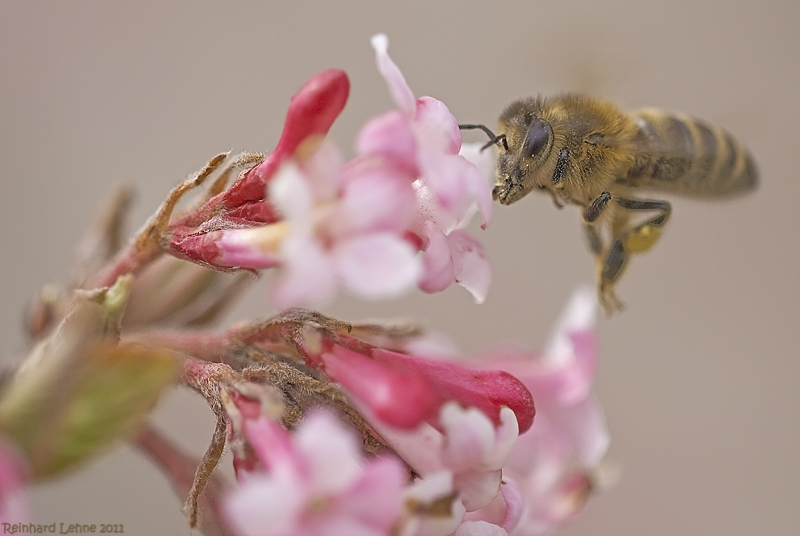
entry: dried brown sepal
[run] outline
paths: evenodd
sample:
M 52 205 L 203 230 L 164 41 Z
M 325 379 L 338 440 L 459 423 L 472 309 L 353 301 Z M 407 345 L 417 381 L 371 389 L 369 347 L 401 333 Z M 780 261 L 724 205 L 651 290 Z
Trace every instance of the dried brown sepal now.
M 372 455 L 389 448 L 368 425 L 358 412 L 351 407 L 342 391 L 333 385 L 315 377 L 310 369 L 299 363 L 291 362 L 273 361 L 245 369 L 242 374 L 245 379 L 262 382 L 275 386 L 283 393 L 286 407 L 283 417 L 284 424 L 291 429 L 298 425 L 309 410 L 318 407 L 331 408 L 337 413 L 360 435 L 364 452 Z
M 87 230 L 76 248 L 70 272 L 70 288 L 82 288 L 118 253 L 122 246 L 124 226 L 133 197 L 133 189 L 127 185 L 119 185 L 105 204 L 93 223 Z
M 229 153 L 219 153 L 202 168 L 171 190 L 167 197 L 154 214 L 135 236 L 131 244 L 120 251 L 116 258 L 97 279 L 92 286 L 106 286 L 122 275 L 129 273 L 137 273 L 161 254 L 164 241 L 168 241 L 166 234 L 173 212 L 177 204 L 187 192 L 200 186 L 225 161 Z
M 297 347 L 297 341 L 303 339 L 306 328 L 311 327 L 318 331 L 337 333 L 350 333 L 352 327 L 350 323 L 326 316 L 311 310 L 296 308 L 286 310 L 275 316 L 263 321 L 252 322 L 229 331 L 228 335 L 232 345 L 242 347 L 256 345 L 282 355 L 291 355 L 297 359 L 302 361 L 302 356 Z
M 221 171 L 219 176 L 215 179 L 202 198 L 196 203 L 196 209 L 206 204 L 210 199 L 224 191 L 233 172 L 239 170 L 247 171 L 263 162 L 266 157 L 265 153 L 258 153 L 242 152 L 233 158 L 233 160 Z
M 197 465 L 190 489 L 187 494 L 183 508 L 183 512 L 187 519 L 189 526 L 193 528 L 197 526 L 198 520 L 198 503 L 200 495 L 205 489 L 224 452 L 226 442 L 227 420 L 223 413 L 218 413 L 215 429 L 208 447 L 201 460 Z
M 410 322 L 406 323 L 385 324 L 373 323 L 359 323 L 351 325 L 350 335 L 356 338 L 364 340 L 374 345 L 387 349 L 397 351 L 403 351 L 405 344 L 424 335 L 427 331 L 423 326 Z
M 229 152 L 217 154 L 202 168 L 173 189 L 151 219 L 140 232 L 136 239 L 137 248 L 144 249 L 151 247 L 153 243 L 159 244 L 164 236 L 176 205 L 187 192 L 202 185 L 205 180 L 218 169 L 221 164 L 228 158 Z
M 203 396 L 216 418 L 215 430 L 210 443 L 201 461 L 197 466 L 191 487 L 188 492 L 184 508 L 190 526 L 194 527 L 198 519 L 198 500 L 223 453 L 229 435 L 231 439 L 231 449 L 242 458 L 250 457 L 249 448 L 243 437 L 243 419 L 229 393 L 233 393 L 257 403 L 262 413 L 273 419 L 280 418 L 284 412 L 283 397 L 270 387 L 247 380 L 225 363 L 209 363 L 190 358 L 186 358 L 182 382 Z

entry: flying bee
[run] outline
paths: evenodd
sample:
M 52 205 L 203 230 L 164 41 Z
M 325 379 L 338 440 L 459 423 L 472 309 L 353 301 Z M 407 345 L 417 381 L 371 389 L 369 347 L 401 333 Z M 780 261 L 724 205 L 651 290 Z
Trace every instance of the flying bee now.
M 648 250 L 654 246 L 671 214 L 671 206 L 667 201 L 638 198 L 638 192 L 647 190 L 707 199 L 727 197 L 753 190 L 757 183 L 757 168 L 748 150 L 729 133 L 707 122 L 683 115 L 648 109 L 626 113 L 613 104 L 579 95 L 568 94 L 551 99 L 529 98 L 515 101 L 500 115 L 498 136 L 482 125 L 465 125 L 461 128 L 482 128 L 499 147 L 497 159 L 497 178 L 492 197 L 505 205 L 514 203 L 533 190 L 548 193 L 559 208 L 566 204 L 580 206 L 589 248 L 598 260 L 598 290 L 601 303 L 608 314 L 624 307 L 613 291 L 631 256 Z

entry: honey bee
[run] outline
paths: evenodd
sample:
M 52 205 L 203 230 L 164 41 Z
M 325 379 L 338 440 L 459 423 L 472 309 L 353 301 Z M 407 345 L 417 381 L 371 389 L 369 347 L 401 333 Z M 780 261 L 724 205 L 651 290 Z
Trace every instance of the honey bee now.
M 498 136 L 482 125 L 461 125 L 462 128 L 481 128 L 493 138 L 486 146 L 496 143 L 499 147 L 497 158 L 497 178 L 492 197 L 504 205 L 514 203 L 535 189 L 549 194 L 558 208 L 568 204 L 580 206 L 589 248 L 598 260 L 598 291 L 600 300 L 608 315 L 624 307 L 613 291 L 632 255 L 650 250 L 658 240 L 671 214 L 671 205 L 667 201 L 638 198 L 636 193 L 647 190 L 707 199 L 728 197 L 754 190 L 758 173 L 753 159 L 747 149 L 729 133 L 707 122 L 684 115 L 648 109 L 625 113 L 614 104 L 569 93 L 552 99 L 530 98 L 515 101 L 500 115 Z

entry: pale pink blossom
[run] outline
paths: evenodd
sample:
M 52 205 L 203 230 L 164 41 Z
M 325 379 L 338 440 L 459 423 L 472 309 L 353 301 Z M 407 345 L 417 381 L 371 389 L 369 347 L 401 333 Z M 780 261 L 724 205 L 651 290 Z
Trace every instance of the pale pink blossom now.
M 533 401 L 528 391 L 512 376 L 498 370 L 473 370 L 456 362 L 411 355 L 379 347 L 343 333 L 318 332 L 306 327 L 302 339 L 295 341 L 308 365 L 324 372 L 327 377 L 341 385 L 351 403 L 382 438 L 407 464 L 423 477 L 444 472 L 451 473 L 459 499 L 467 510 L 475 510 L 489 503 L 497 493 L 501 478 L 501 470 L 512 450 L 519 433 L 530 428 L 534 415 Z
M 600 407 L 590 392 L 596 366 L 596 347 L 594 329 L 596 298 L 591 288 L 576 292 L 557 325 L 551 341 L 540 356 L 518 351 L 495 352 L 484 357 L 490 365 L 510 372 L 527 386 L 535 398 L 537 407 L 536 419 L 531 429 L 522 434 L 504 469 L 504 479 L 519 486 L 526 503 L 520 522 L 509 533 L 513 536 L 525 536 L 545 533 L 569 520 L 580 511 L 594 487 L 595 474 L 608 448 L 609 436 Z
M 465 509 L 462 503 L 454 494 L 453 479 L 452 473 L 448 471 L 443 471 L 438 473 L 427 475 L 423 478 L 419 478 L 405 490 L 404 501 L 406 511 L 400 527 L 399 536 L 445 536 L 452 535 L 463 520 L 465 513 Z
M 308 365 L 323 372 L 329 379 L 340 384 L 350 396 L 352 403 L 366 412 L 377 422 L 403 430 L 412 430 L 425 421 L 439 428 L 445 425 L 440 419 L 442 407 L 452 400 L 464 407 L 477 409 L 498 428 L 509 418 L 504 411 L 514 416 L 514 426 L 523 432 L 531 426 L 535 411 L 530 393 L 518 380 L 506 372 L 498 370 L 476 370 L 456 362 L 433 359 L 422 355 L 412 355 L 379 347 L 346 334 L 315 330 L 309 327 L 303 331 L 303 338 L 294 341 Z
M 3 439 L 0 438 L 0 523 L 5 524 L 29 523 L 31 518 L 29 502 L 27 491 L 28 473 L 26 465 L 13 447 Z
M 444 473 L 451 474 L 453 489 L 466 512 L 476 510 L 489 504 L 497 494 L 501 483 L 502 469 L 516 442 L 519 430 L 514 412 L 507 407 L 501 408 L 499 424 L 495 424 L 485 415 L 474 408 L 463 409 L 459 404 L 452 402 L 442 407 L 439 419 L 441 426 L 423 424 L 411 430 L 404 430 L 389 426 L 381 422 L 375 422 L 374 427 L 392 449 L 400 455 L 423 479 Z
M 264 469 L 244 474 L 238 488 L 230 492 L 224 503 L 224 510 L 231 527 L 241 536 L 373 536 L 388 535 L 401 516 L 405 471 L 400 462 L 393 458 L 384 457 L 365 460 L 361 458 L 356 438 L 329 413 L 320 412 L 311 415 L 291 434 L 278 424 L 263 417 L 246 422 L 246 435 Z
M 272 291 L 273 302 L 280 308 L 301 304 L 320 303 L 330 299 L 340 285 L 363 298 L 392 298 L 414 286 L 420 271 L 420 262 L 415 249 L 405 237 L 405 229 L 414 205 L 410 176 L 398 167 L 366 161 L 343 165 L 336 149 L 332 145 L 324 144 L 304 162 L 284 164 L 269 185 L 269 198 L 284 217 L 279 222 L 258 228 L 225 231 L 219 242 L 222 253 L 219 263 L 237 266 L 247 262 L 250 268 L 281 267 Z M 250 244 L 258 247 L 242 248 L 240 244 Z
M 414 184 L 418 202 L 416 216 L 410 229 L 420 240 L 420 249 L 424 252 L 423 271 L 418 285 L 426 292 L 439 292 L 454 281 L 465 287 L 480 304 L 485 298 L 491 276 L 488 260 L 479 243 L 459 230 L 467 224 L 477 206 L 482 215 L 482 228 L 488 225 L 491 213 L 491 193 L 487 178 L 470 162 L 458 154 L 461 147 L 461 137 L 457 121 L 442 102 L 427 96 L 415 99 L 401 72 L 388 55 L 388 38 L 380 33 L 371 39 L 379 69 L 385 79 L 398 110 L 376 118 L 366 125 L 357 145 L 360 151 L 369 150 L 391 157 L 400 157 L 417 171 L 418 177 Z M 400 145 L 391 142 L 395 139 L 404 140 Z
M 461 138 L 457 122 L 444 104 L 428 96 L 415 99 L 398 68 L 387 54 L 387 38 L 381 34 L 372 38 L 378 65 L 398 108 L 368 121 L 357 135 L 355 160 L 345 163 L 335 148 L 322 140 L 346 101 L 350 83 L 342 71 L 328 70 L 312 78 L 292 100 L 279 146 L 263 163 L 242 174 L 232 187 L 170 226 L 170 253 L 211 267 L 228 270 L 277 268 L 279 272 L 271 296 L 278 307 L 324 304 L 341 285 L 362 298 L 393 298 L 416 285 L 426 292 L 440 292 L 455 281 L 469 291 L 477 302 L 484 301 L 491 278 L 490 265 L 481 244 L 462 230 L 477 210 L 481 212 L 483 228 L 490 222 L 491 196 L 488 179 L 467 159 L 459 155 Z

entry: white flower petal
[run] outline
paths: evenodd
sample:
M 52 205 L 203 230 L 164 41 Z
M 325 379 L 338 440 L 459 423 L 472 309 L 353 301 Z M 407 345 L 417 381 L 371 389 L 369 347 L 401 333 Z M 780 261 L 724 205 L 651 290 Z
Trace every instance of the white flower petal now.
M 328 494 L 341 491 L 354 483 L 362 472 L 358 445 L 352 434 L 347 430 L 331 415 L 325 412 L 318 412 L 307 417 L 295 435 L 295 445 L 306 460 L 311 474 L 310 478 L 316 492 Z
M 295 479 L 279 479 L 258 475 L 252 477 L 228 494 L 222 506 L 228 521 L 241 536 L 279 536 L 295 529 L 305 504 L 305 493 L 299 486 L 299 481 Z
M 314 193 L 307 179 L 298 166 L 291 161 L 286 161 L 268 185 L 268 191 L 269 198 L 287 220 L 291 220 L 297 232 L 306 232 L 310 229 L 313 222 Z
M 480 520 L 478 521 L 466 521 L 460 525 L 456 531 L 454 536 L 508 536 L 507 531 L 497 525 L 484 521 Z
M 388 54 L 388 37 L 384 34 L 377 34 L 371 38 L 371 43 L 376 54 L 376 60 L 379 71 L 387 83 L 391 95 L 398 108 L 411 118 L 414 114 L 416 105 L 414 96 L 404 77 L 398 67 L 391 59 Z
M 596 321 L 597 299 L 595 290 L 587 286 L 576 290 L 558 320 L 553 334 L 545 349 L 543 360 L 551 364 L 562 364 L 574 356 L 573 343 L 570 337 L 571 332 L 593 330 Z
M 484 303 L 491 281 L 491 266 L 482 245 L 470 235 L 460 230 L 454 230 L 447 238 L 453 261 L 455 281 L 471 293 L 476 303 Z
M 281 253 L 283 264 L 280 274 L 271 291 L 271 297 L 276 306 L 280 308 L 324 303 L 332 298 L 336 288 L 336 275 L 334 266 L 332 261 L 325 251 L 309 236 L 297 234 L 291 236 L 284 241 Z
M 493 424 L 483 413 L 474 408 L 463 409 L 457 402 L 449 402 L 442 407 L 440 418 L 445 437 L 445 447 L 443 451 L 443 457 L 449 467 L 457 472 L 478 468 L 489 469 L 483 466 L 483 462 L 493 448 L 495 436 Z
M 338 243 L 334 253 L 340 276 L 347 288 L 364 298 L 382 298 L 398 296 L 414 286 L 418 278 L 421 268 L 420 261 L 412 247 L 393 233 L 373 233 L 364 236 L 360 236 Z

